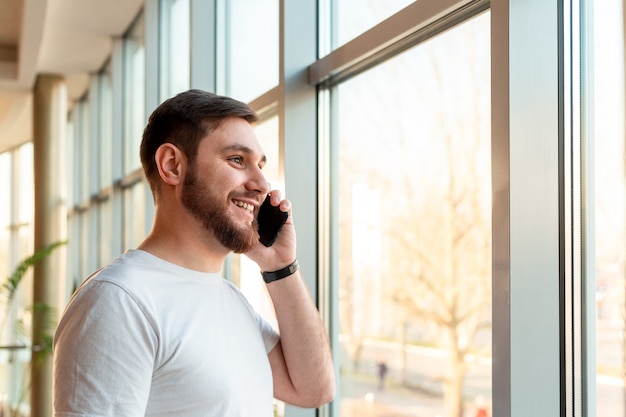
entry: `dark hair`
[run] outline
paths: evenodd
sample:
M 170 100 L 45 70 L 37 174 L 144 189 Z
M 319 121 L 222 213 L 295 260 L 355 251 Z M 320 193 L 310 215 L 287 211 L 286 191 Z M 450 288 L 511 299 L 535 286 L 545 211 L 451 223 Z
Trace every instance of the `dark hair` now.
M 219 126 L 221 122 L 228 118 L 235 117 L 243 118 L 250 123 L 258 121 L 258 116 L 247 104 L 231 98 L 196 89 L 192 89 L 181 93 L 165 101 L 157 107 L 151 115 L 145 128 L 140 148 L 140 157 L 144 172 L 152 190 L 153 195 L 156 201 L 160 188 L 160 180 L 155 159 L 155 153 L 160 146 L 165 143 L 171 143 L 181 150 L 190 164 L 195 164 L 199 142 Z

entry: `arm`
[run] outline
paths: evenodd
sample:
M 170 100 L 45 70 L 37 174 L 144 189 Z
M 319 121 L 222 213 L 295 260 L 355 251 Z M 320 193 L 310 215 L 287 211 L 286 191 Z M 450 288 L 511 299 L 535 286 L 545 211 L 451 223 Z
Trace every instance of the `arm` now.
M 332 400 L 335 390 L 334 371 L 326 332 L 317 310 L 306 288 L 299 271 L 292 275 L 266 285 L 274 304 L 280 331 L 281 339 L 277 346 L 270 352 L 269 357 L 274 379 L 274 392 L 275 397 L 288 403 L 304 407 L 318 407 Z
M 304 407 L 318 407 L 333 399 L 335 392 L 335 378 L 327 334 L 316 307 L 298 270 L 289 276 L 266 285 L 275 308 L 281 340 L 269 354 L 269 358 L 274 380 L 274 397 L 293 405 Z M 282 210 L 290 214 L 275 244 L 268 248 L 260 244 L 246 254 L 264 271 L 274 271 L 283 268 L 296 258 L 296 240 L 289 200 L 281 200 L 278 192 L 272 192 L 272 205 L 280 205 Z

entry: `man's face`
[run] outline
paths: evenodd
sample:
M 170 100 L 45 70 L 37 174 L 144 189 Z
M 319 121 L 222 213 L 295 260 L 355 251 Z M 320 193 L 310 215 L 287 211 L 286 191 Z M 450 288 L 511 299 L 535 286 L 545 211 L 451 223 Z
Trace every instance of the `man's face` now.
M 270 190 L 261 169 L 265 163 L 265 158 L 252 127 L 244 119 L 234 118 L 226 120 L 215 130 L 200 142 L 196 163 L 191 162 L 188 166 L 181 194 L 181 202 L 194 217 L 201 222 L 206 231 L 223 246 L 237 253 L 246 253 L 259 241 L 255 214 L 260 204 Z

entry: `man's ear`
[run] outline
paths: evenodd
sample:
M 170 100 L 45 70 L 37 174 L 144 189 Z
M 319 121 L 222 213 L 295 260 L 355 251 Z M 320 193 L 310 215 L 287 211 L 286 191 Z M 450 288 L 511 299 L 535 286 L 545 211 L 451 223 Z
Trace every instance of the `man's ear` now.
M 186 159 L 178 147 L 170 143 L 163 143 L 157 150 L 155 154 L 155 160 L 161 178 L 166 184 L 175 185 L 182 183 L 184 174 L 184 167 L 186 163 Z

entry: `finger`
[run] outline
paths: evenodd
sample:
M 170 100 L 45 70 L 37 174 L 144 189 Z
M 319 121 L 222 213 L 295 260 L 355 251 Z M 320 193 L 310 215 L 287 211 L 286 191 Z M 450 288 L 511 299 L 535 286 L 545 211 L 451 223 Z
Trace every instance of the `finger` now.
M 291 214 L 291 203 L 289 200 L 285 199 L 280 202 L 280 206 L 281 210 L 290 214 Z
M 277 206 L 280 204 L 283 198 L 282 194 L 280 190 L 276 189 L 277 190 L 273 190 L 270 192 L 270 196 L 272 205 Z

